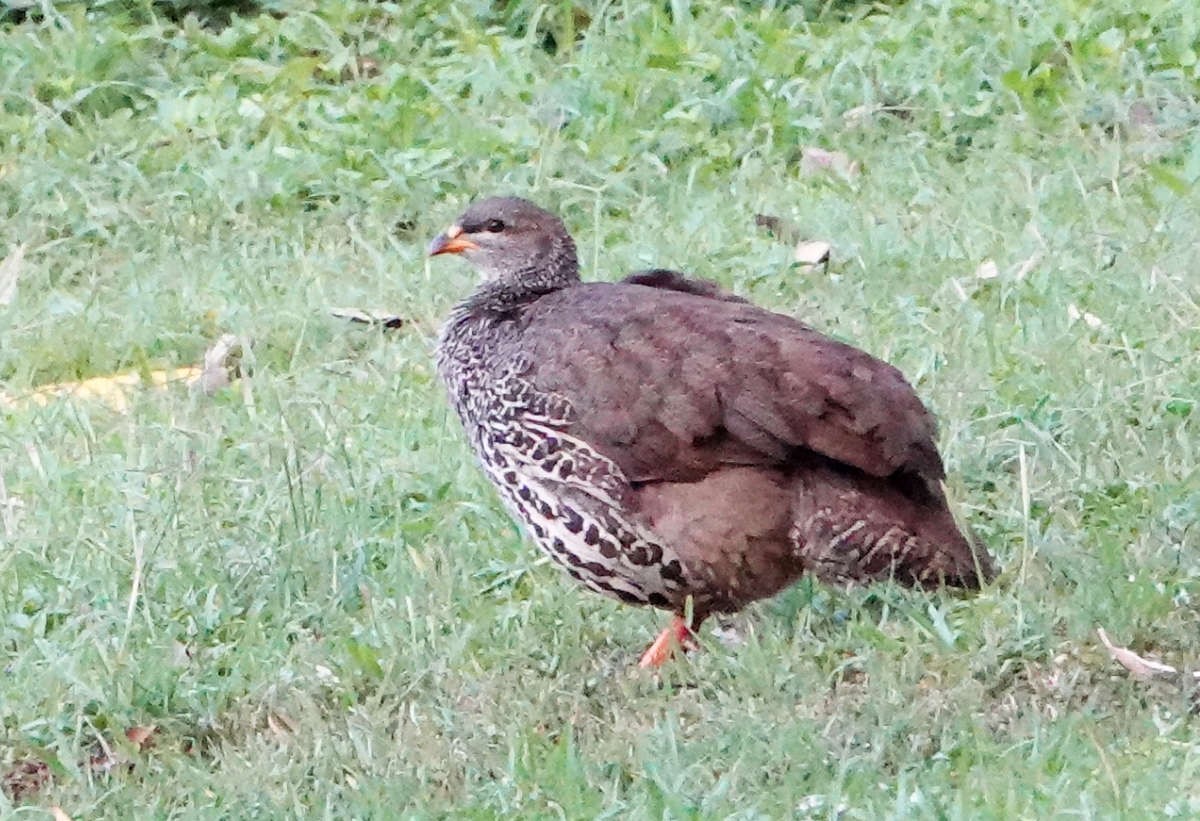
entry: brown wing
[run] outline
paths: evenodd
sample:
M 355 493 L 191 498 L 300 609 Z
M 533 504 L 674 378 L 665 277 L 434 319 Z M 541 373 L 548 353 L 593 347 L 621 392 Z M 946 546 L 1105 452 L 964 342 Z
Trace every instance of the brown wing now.
M 647 269 L 632 273 L 623 279 L 621 284 L 634 284 L 666 290 L 670 290 L 739 303 L 748 303 L 745 299 L 723 289 L 718 283 L 708 280 L 689 277 L 679 272 L 668 269 Z
M 561 394 L 575 409 L 573 432 L 618 462 L 632 482 L 689 481 L 703 477 L 722 464 L 787 464 L 811 457 L 812 452 L 882 478 L 902 471 L 935 482 L 943 476 L 932 418 L 898 370 L 861 351 L 831 339 L 790 318 L 702 289 L 680 287 L 678 280 L 660 277 L 658 287 L 636 284 L 587 284 L 547 295 L 523 314 L 525 332 L 522 345 L 531 366 L 527 376 L 541 390 Z

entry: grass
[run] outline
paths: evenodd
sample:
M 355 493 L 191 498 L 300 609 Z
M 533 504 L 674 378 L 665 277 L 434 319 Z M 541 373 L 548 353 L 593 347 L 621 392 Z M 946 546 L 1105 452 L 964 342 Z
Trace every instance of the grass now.
M 8 13 L 0 33 L 0 257 L 27 244 L 16 300 L 0 310 L 0 389 L 14 397 L 44 383 L 192 363 L 224 331 L 253 340 L 253 375 L 243 390 L 142 392 L 126 414 L 72 401 L 0 411 L 0 770 L 37 758 L 54 780 L 29 796 L 0 796 L 0 814 L 40 818 L 51 804 L 82 818 L 183 816 L 878 817 L 1186 817 L 1200 812 L 1200 725 L 1192 695 L 1173 682 L 1137 683 L 1109 659 L 1093 631 L 1184 668 L 1200 665 L 1200 277 L 1200 18 L 1190 0 L 1061 2 L 751 3 L 365 3 L 295 1 L 213 15 L 181 4 L 75 3 Z M 648 264 L 681 267 L 854 342 L 902 367 L 940 417 L 953 495 L 1007 569 L 995 586 L 970 599 L 885 588 L 845 593 L 805 583 L 737 618 L 742 647 L 709 646 L 656 681 L 629 669 L 662 618 L 576 591 L 521 538 L 474 465 L 432 373 L 430 347 L 437 321 L 473 282 L 464 265 L 424 261 L 421 247 L 477 194 L 519 191 L 565 214 L 591 277 L 612 278 Z M 781 216 L 834 247 L 829 275 L 795 268 L 790 249 L 754 226 L 756 212 Z M 411 321 L 397 333 L 349 326 L 326 313 L 338 305 L 387 306 Z M 847 153 L 862 173 L 805 173 L 798 155 L 808 145 Z M 103 772 L 87 763 L 105 743 L 134 765 Z M 137 751 L 122 732 L 154 725 L 154 746 Z M 999 276 L 975 276 L 988 259 Z

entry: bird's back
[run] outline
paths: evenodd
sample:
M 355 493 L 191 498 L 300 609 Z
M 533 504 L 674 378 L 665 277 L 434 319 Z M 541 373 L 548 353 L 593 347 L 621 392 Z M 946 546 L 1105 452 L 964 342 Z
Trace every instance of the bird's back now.
M 609 449 L 634 481 L 687 477 L 723 462 L 782 465 L 814 453 L 879 478 L 903 472 L 935 483 L 943 477 L 942 463 L 935 447 L 935 421 L 898 370 L 862 351 L 828 337 L 793 319 L 723 295 L 626 283 L 587 283 L 542 296 L 515 318 L 514 350 L 529 361 L 528 379 L 540 391 L 561 396 L 572 405 L 589 437 Z

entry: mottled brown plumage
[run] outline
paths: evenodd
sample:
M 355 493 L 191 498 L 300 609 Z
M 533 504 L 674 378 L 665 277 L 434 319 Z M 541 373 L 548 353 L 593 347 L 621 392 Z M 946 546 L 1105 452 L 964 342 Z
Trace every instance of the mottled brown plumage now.
M 476 452 L 509 507 L 546 551 L 587 587 L 628 602 L 663 607 L 681 617 L 690 605 L 693 628 L 712 612 L 730 612 L 779 591 L 807 571 L 835 584 L 894 578 L 907 584 L 976 587 L 994 573 L 988 552 L 962 535 L 946 504 L 933 418 L 897 369 L 788 317 L 759 308 L 709 283 L 664 270 L 640 272 L 619 283 L 580 283 L 573 243 L 558 218 L 521 199 L 496 198 L 474 204 L 431 246 L 430 253 L 461 253 L 482 271 L 486 281 L 451 314 L 438 345 L 439 369 Z M 665 656 L 663 638 L 643 661 L 658 664 Z M 677 638 L 687 634 L 678 620 L 667 633 Z

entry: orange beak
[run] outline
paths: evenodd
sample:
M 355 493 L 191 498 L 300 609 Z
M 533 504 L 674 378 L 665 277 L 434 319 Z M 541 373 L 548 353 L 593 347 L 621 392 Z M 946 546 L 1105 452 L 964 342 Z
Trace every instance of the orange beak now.
M 457 254 L 468 250 L 477 249 L 478 245 L 464 236 L 462 227 L 458 225 L 452 225 L 430 243 L 427 250 L 428 257 L 443 254 Z

